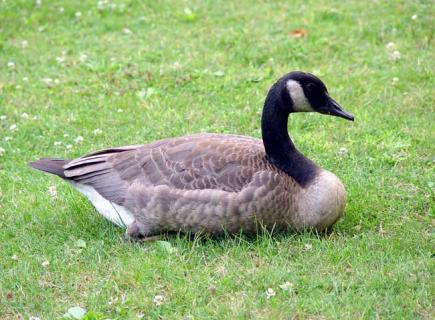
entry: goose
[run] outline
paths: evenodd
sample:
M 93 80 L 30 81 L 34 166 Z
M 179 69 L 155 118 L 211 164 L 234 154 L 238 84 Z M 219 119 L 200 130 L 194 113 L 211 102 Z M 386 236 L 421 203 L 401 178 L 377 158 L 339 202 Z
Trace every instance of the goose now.
M 270 89 L 265 100 L 261 120 L 262 139 L 239 135 L 204 133 L 160 140 L 146 144 L 116 147 L 94 152 L 73 160 L 45 158 L 28 163 L 33 168 L 56 175 L 65 180 L 87 197 L 99 213 L 117 225 L 126 228 L 126 238 L 139 241 L 168 231 L 215 234 L 244 232 L 248 233 L 257 232 L 259 227 L 277 230 L 309 230 L 323 231 L 333 225 L 343 214 L 346 201 L 346 191 L 340 180 L 332 173 L 320 167 L 297 150 L 288 133 L 288 118 L 291 113 L 302 112 L 315 112 L 339 117 L 353 121 L 354 117 L 329 96 L 326 86 L 319 78 L 309 73 L 294 71 L 281 77 Z

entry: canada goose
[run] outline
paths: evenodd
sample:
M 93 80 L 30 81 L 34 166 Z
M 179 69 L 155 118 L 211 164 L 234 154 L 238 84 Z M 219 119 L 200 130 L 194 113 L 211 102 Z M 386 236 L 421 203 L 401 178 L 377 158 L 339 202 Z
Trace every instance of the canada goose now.
M 161 140 L 147 144 L 112 148 L 95 152 L 74 160 L 52 159 L 43 159 L 30 163 L 33 168 L 57 175 L 70 183 L 90 200 L 100 214 L 118 225 L 127 227 L 126 237 L 130 239 L 140 239 L 168 231 L 206 232 L 216 234 L 224 232 L 253 232 L 260 226 L 282 230 L 288 228 L 299 230 L 306 228 L 322 230 L 332 225 L 343 215 L 346 199 L 346 192 L 341 182 L 334 174 L 321 168 L 297 150 L 288 134 L 287 125 L 289 114 L 295 112 L 317 112 L 353 120 L 353 116 L 345 111 L 329 95 L 324 83 L 312 74 L 296 71 L 285 75 L 272 86 L 266 98 L 261 119 L 262 140 L 246 136 L 219 134 L 198 134 Z

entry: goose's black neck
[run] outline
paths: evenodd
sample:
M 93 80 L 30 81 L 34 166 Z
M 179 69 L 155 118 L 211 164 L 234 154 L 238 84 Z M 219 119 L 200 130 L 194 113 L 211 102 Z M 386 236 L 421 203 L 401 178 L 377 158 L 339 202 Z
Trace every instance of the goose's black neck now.
M 296 180 L 303 187 L 309 184 L 315 178 L 318 167 L 313 162 L 298 151 L 289 136 L 287 127 L 289 114 L 292 112 L 292 102 L 287 92 L 283 90 L 279 92 L 274 85 L 267 96 L 263 110 L 261 123 L 262 129 L 262 137 L 268 161 L 269 161 L 277 167 Z

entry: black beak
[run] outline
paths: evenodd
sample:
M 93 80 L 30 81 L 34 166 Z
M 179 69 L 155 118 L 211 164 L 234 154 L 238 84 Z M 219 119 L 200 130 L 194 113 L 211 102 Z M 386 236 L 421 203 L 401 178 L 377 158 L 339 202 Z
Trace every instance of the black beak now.
M 328 102 L 326 107 L 321 110 L 321 113 L 339 117 L 352 121 L 354 121 L 354 116 L 351 114 L 347 112 L 333 99 L 328 96 Z

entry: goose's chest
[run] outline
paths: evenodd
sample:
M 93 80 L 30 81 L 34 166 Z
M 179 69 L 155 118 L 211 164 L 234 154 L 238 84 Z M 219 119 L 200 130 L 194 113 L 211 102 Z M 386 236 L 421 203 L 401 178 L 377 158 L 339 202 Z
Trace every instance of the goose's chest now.
M 295 217 L 294 225 L 298 228 L 314 228 L 318 230 L 322 230 L 334 224 L 343 214 L 346 201 L 346 192 L 342 183 L 336 176 L 328 171 L 323 170 L 310 185 L 300 191 L 297 198 L 298 206 L 297 214 Z

